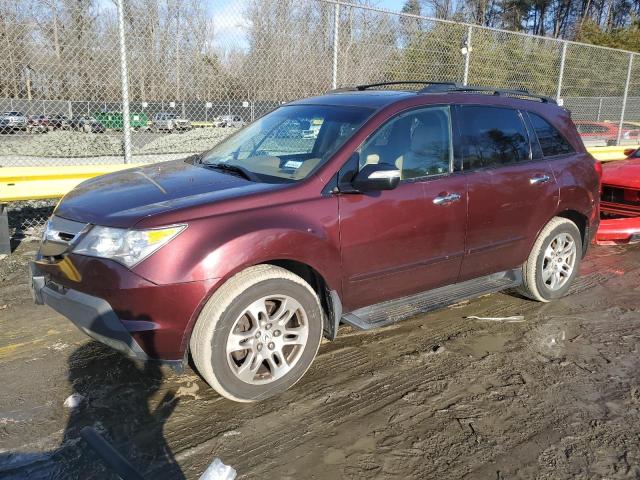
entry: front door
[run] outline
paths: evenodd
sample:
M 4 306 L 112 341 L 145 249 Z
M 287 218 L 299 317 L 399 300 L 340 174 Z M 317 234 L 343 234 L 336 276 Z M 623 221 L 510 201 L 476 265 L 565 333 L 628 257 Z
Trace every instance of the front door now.
M 463 175 L 452 172 L 453 161 L 449 107 L 425 107 L 405 112 L 390 120 L 368 139 L 359 150 L 360 166 L 370 163 L 394 163 L 401 172 L 402 180 L 395 190 L 358 194 L 342 194 L 339 199 L 342 265 L 343 269 L 343 306 L 346 311 L 453 283 L 457 280 L 464 250 L 466 217 L 466 180 Z

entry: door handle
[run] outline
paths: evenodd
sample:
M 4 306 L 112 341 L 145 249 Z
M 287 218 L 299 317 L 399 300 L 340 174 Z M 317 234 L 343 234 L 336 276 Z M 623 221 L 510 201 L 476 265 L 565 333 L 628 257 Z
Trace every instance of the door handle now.
M 550 181 L 550 176 L 546 175 L 537 175 L 533 177 L 532 176 L 529 181 L 531 185 L 535 185 L 542 184 L 546 183 Z
M 456 193 L 450 193 L 452 194 L 441 195 L 433 199 L 433 203 L 436 205 L 444 205 L 452 203 L 460 200 L 461 197 L 462 196 Z

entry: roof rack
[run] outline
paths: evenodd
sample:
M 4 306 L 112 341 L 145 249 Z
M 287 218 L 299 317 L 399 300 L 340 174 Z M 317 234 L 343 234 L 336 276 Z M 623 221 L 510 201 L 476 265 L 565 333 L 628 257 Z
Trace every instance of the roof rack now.
M 359 85 L 351 87 L 347 87 L 337 88 L 330 91 L 333 93 L 348 91 L 362 91 L 378 87 L 397 85 L 432 85 L 451 86 L 455 86 L 460 85 L 453 82 L 443 82 L 421 81 L 392 81 L 388 82 L 383 82 L 368 84 Z
M 457 84 L 445 85 L 436 84 L 438 85 L 428 86 L 418 91 L 418 93 L 436 93 L 449 92 L 472 93 L 486 93 L 498 96 L 505 96 L 526 97 L 538 100 L 544 103 L 557 103 L 554 98 L 542 95 L 535 94 L 525 89 L 506 89 L 491 87 L 477 86 Z
M 452 82 L 418 81 L 392 81 L 359 85 L 351 87 L 338 88 L 330 91 L 333 93 L 351 91 L 363 91 L 379 87 L 398 85 L 427 85 L 416 92 L 421 94 L 432 93 L 456 92 L 465 93 L 486 93 L 498 96 L 506 96 L 525 97 L 547 103 L 557 103 L 554 98 L 542 95 L 535 94 L 525 89 L 506 89 L 491 87 L 464 85 L 460 83 Z

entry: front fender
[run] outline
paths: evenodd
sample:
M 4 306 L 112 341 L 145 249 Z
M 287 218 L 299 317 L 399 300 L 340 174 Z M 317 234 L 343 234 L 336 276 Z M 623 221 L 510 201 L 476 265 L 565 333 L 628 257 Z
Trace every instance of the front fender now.
M 313 268 L 323 277 L 330 289 L 339 291 L 341 282 L 340 275 L 340 254 L 338 245 L 332 243 L 325 237 L 318 236 L 312 232 L 281 229 L 269 229 L 248 233 L 232 240 L 209 253 L 194 270 L 193 274 L 198 278 L 219 278 L 224 281 L 238 272 L 253 265 L 279 260 L 291 260 L 305 264 Z
M 337 211 L 337 202 L 335 198 L 322 197 L 309 201 L 282 205 L 270 206 L 188 221 L 188 227 L 177 237 L 133 269 L 137 274 L 157 284 L 166 284 L 227 278 L 246 267 L 275 260 L 292 260 L 309 265 L 319 272 L 332 289 L 339 290 L 341 285 L 340 270 L 339 227 Z

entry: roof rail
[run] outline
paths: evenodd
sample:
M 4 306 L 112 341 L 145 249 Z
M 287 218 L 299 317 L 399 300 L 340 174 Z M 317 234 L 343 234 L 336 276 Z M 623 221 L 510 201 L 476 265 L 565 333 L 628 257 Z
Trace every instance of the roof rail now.
M 459 84 L 452 82 L 444 82 L 422 81 L 391 81 L 387 82 L 383 82 L 368 84 L 359 85 L 351 87 L 347 87 L 337 88 L 330 91 L 333 93 L 348 91 L 362 91 L 378 87 L 386 86 L 399 85 L 431 85 L 454 86 L 458 86 Z
M 465 93 L 487 93 L 499 96 L 507 96 L 526 97 L 538 100 L 544 103 L 557 103 L 554 98 L 542 95 L 535 94 L 525 89 L 505 89 L 492 87 L 476 86 L 469 85 L 465 86 L 460 84 L 454 84 L 450 86 L 438 85 L 433 87 L 429 86 L 418 91 L 418 93 L 458 92 Z
M 417 81 L 391 81 L 359 85 L 351 87 L 346 87 L 334 89 L 329 93 L 334 93 L 350 91 L 363 91 L 379 87 L 398 85 L 427 85 L 415 92 L 420 94 L 453 92 L 468 93 L 486 93 L 498 96 L 508 96 L 525 97 L 547 103 L 557 103 L 554 98 L 542 95 L 535 94 L 525 89 L 507 89 L 492 87 L 465 85 L 455 82 Z

